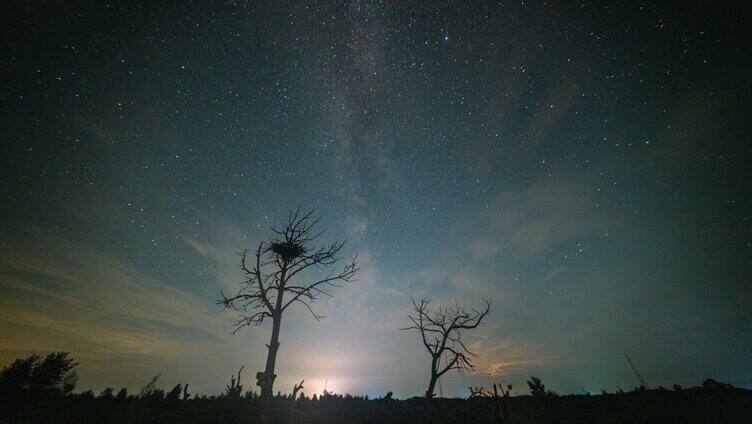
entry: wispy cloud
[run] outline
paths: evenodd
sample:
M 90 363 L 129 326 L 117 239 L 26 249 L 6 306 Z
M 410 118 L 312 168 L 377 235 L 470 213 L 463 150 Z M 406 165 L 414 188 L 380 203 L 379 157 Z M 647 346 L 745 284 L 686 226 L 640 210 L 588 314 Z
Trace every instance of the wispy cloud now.
M 199 358 L 186 353 L 205 353 L 221 346 L 229 350 L 238 344 L 228 336 L 228 317 L 219 316 L 212 302 L 147 275 L 119 259 L 89 247 L 60 240 L 45 240 L 46 248 L 41 249 L 42 243 L 30 242 L 28 238 L 23 244 L 17 241 L 0 241 L 0 279 L 2 283 L 0 303 L 0 323 L 4 336 L 0 346 L 0 360 L 4 363 L 22 355 L 53 350 L 70 351 L 82 364 L 82 379 L 96 385 L 102 380 L 111 381 L 113 373 L 120 374 L 125 383 L 144 380 L 151 373 L 171 371 L 158 366 L 183 366 Z M 108 370 L 105 376 L 95 369 L 104 364 L 117 364 L 117 371 Z
M 207 241 L 202 241 L 196 238 L 188 236 L 179 237 L 198 254 L 209 262 L 211 271 L 209 274 L 220 288 L 226 290 L 231 290 L 237 287 L 237 283 L 242 279 L 242 273 L 240 269 L 240 254 L 244 248 L 252 248 L 252 246 L 248 246 L 245 241 L 235 240 L 229 236 L 225 236 L 223 244 L 217 244 Z M 236 234 L 239 232 L 227 232 L 227 234 Z
M 567 240 L 598 231 L 603 225 L 603 218 L 598 215 L 595 206 L 595 189 L 584 181 L 575 179 L 556 179 L 550 178 L 539 181 L 521 192 L 509 191 L 501 193 L 494 209 L 488 214 L 493 231 L 489 236 L 499 243 L 510 246 L 525 253 L 537 253 Z M 495 241 L 486 239 L 487 244 Z
M 86 308 L 112 316 L 120 316 L 173 325 L 199 325 L 204 328 L 219 324 L 217 320 L 202 322 L 195 320 L 196 310 L 211 313 L 204 303 L 191 294 L 154 279 L 117 259 L 83 246 L 57 241 L 54 249 L 46 252 L 0 241 L 0 264 L 13 279 L 8 278 L 10 287 L 19 291 L 33 292 L 31 299 L 48 299 L 73 306 Z
M 597 201 L 595 188 L 583 181 L 575 178 L 563 179 L 548 178 L 537 182 L 521 190 L 505 190 L 498 194 L 493 207 L 468 219 L 482 228 L 482 233 L 471 231 L 463 232 L 457 242 L 438 255 L 439 259 L 418 271 L 417 275 L 427 288 L 433 289 L 437 287 L 452 288 L 457 296 L 484 296 L 493 298 L 499 295 L 498 288 L 500 284 L 514 278 L 513 266 L 518 261 L 546 255 L 561 245 L 597 235 L 605 231 L 611 232 L 620 224 L 614 217 L 600 213 L 596 205 Z M 557 265 L 548 272 L 547 278 L 552 279 L 564 272 L 565 268 Z
M 532 367 L 539 366 L 543 364 L 549 363 L 551 359 L 542 357 L 539 351 L 539 347 L 512 341 L 508 339 L 500 343 L 489 348 L 483 348 L 484 344 L 498 342 L 496 337 L 487 337 L 487 339 L 477 342 L 474 348 L 474 352 L 478 355 L 475 362 L 476 366 L 475 374 L 481 376 L 492 377 L 507 376 L 523 372 Z

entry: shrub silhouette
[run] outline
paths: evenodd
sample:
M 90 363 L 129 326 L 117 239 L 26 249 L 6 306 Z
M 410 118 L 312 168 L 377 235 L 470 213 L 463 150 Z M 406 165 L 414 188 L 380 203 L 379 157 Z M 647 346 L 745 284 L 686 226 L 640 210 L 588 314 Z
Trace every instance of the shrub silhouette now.
M 143 386 L 139 392 L 139 397 L 147 397 L 154 393 L 156 389 L 156 384 L 160 377 L 160 374 L 155 374 L 152 378 L 149 383 L 148 383 L 144 386 Z
M 535 397 L 542 397 L 546 395 L 545 385 L 544 385 L 539 377 L 532 376 L 527 382 L 530 389 L 530 394 Z
M 54 352 L 47 355 L 43 360 L 37 355 L 33 355 L 27 358 L 17 360 L 2 369 L 0 373 L 0 390 L 13 392 L 55 390 L 66 394 L 72 392 L 75 387 L 77 379 L 75 368 L 78 364 L 68 357 L 69 352 Z
M 730 389 L 734 387 L 732 384 L 721 383 L 712 378 L 708 378 L 703 381 L 702 386 L 703 389 L 713 390 L 726 389 Z

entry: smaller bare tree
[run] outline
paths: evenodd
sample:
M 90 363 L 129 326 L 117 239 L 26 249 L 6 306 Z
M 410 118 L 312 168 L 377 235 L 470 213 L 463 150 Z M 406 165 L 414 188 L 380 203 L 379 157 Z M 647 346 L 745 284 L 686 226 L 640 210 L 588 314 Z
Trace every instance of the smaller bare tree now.
M 415 314 L 407 316 L 413 324 L 400 330 L 418 330 L 424 345 L 431 357 L 431 376 L 425 396 L 429 398 L 435 397 L 434 390 L 438 379 L 448 371 L 454 369 L 475 369 L 470 358 L 475 356 L 462 341 L 464 331 L 477 328 L 490 311 L 490 301 L 483 300 L 483 308 L 467 310 L 467 308 L 456 303 L 452 307 L 440 306 L 435 312 L 429 309 L 431 301 L 424 298 L 418 302 L 411 297 Z

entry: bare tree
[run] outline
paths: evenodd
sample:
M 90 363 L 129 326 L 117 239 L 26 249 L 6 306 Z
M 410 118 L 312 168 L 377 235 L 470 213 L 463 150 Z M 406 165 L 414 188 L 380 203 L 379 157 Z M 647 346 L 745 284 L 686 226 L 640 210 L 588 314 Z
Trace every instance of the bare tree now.
M 293 304 L 303 304 L 317 321 L 325 316 L 314 313 L 311 304 L 322 296 L 331 296 L 331 289 L 354 281 L 358 269 L 356 256 L 340 266 L 343 241 L 317 247 L 312 246 L 324 232 L 314 230 L 320 219 L 313 217 L 314 211 L 301 214 L 299 209 L 289 213 L 287 222 L 281 227 L 271 227 L 273 234 L 268 241 L 261 241 L 250 256 L 247 249 L 240 253 L 241 263 L 244 278 L 235 294 L 229 297 L 221 293 L 222 298 L 219 303 L 239 314 L 233 333 L 249 325 L 260 325 L 269 317 L 273 322 L 265 369 L 257 374 L 257 384 L 261 389 L 262 408 L 273 396 L 273 386 L 276 376 L 274 372 L 279 343 L 279 336 L 283 313 Z M 309 281 L 297 282 L 304 278 Z
M 472 309 L 468 311 L 466 307 L 458 304 L 449 307 L 441 306 L 435 311 L 429 309 L 431 301 L 424 298 L 417 302 L 411 297 L 414 309 L 414 315 L 407 315 L 413 325 L 400 330 L 418 330 L 424 345 L 431 356 L 431 378 L 425 395 L 428 399 L 434 397 L 434 391 L 436 383 L 441 376 L 451 369 L 475 369 L 470 358 L 475 356 L 465 345 L 462 340 L 464 331 L 476 328 L 490 311 L 490 302 L 484 300 L 482 309 Z

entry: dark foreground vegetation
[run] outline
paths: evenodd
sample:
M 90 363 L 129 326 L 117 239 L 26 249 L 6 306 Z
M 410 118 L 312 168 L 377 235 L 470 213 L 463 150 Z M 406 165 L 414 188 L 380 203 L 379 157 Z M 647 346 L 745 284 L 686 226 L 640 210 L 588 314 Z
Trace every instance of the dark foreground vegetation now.
M 321 396 L 308 397 L 277 394 L 271 404 L 270 423 L 576 423 L 752 423 L 752 392 L 708 379 L 698 387 L 648 390 L 641 388 L 628 392 L 568 395 L 559 395 L 546 390 L 538 378 L 533 378 L 528 383 L 532 395 L 512 397 L 508 395 L 510 386 L 487 389 L 471 388 L 472 397 L 465 399 L 414 398 L 405 400 L 391 399 L 391 392 L 379 399 L 326 393 Z M 259 397 L 253 391 L 244 391 L 239 379 L 233 378 L 223 394 L 216 396 L 191 396 L 188 386 L 178 385 L 167 391 L 157 388 L 157 376 L 137 393 L 128 393 L 126 389 L 114 390 L 109 388 L 96 395 L 91 391 L 75 393 L 75 363 L 64 353 L 53 353 L 44 358 L 36 356 L 17 360 L 4 368 L 0 374 L 0 421 L 6 423 L 258 423 Z

